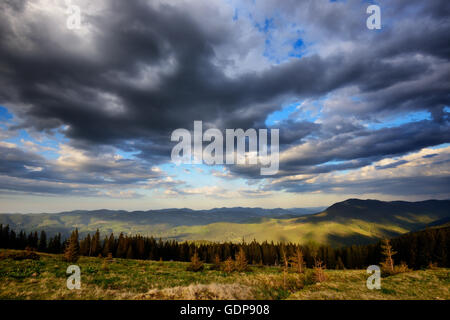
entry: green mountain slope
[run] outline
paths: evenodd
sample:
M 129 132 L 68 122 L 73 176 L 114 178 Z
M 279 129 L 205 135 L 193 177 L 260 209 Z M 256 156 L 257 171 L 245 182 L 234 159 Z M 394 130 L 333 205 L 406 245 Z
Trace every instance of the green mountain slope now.
M 372 200 L 349 199 L 335 204 L 316 214 L 307 214 L 308 210 L 296 209 L 224 208 L 196 211 L 188 209 L 175 209 L 135 212 L 102 210 L 92 211 L 77 211 L 54 214 L 0 214 L 0 223 L 9 224 L 13 229 L 38 230 L 44 229 L 51 233 L 58 232 L 66 233 L 77 227 L 81 233 L 94 232 L 97 228 L 103 233 L 121 233 L 151 235 L 155 237 L 170 238 L 181 240 L 230 241 L 252 240 L 265 241 L 283 241 L 328 243 L 335 246 L 368 243 L 384 237 L 392 237 L 429 226 L 450 219 L 450 200 L 433 200 L 418 202 L 405 202 L 401 201 L 387 202 Z
M 51 214 L 47 213 L 35 214 L 0 214 L 0 223 L 9 225 L 14 229 L 23 229 L 29 231 L 44 229 L 51 234 L 59 232 L 66 234 L 77 227 L 81 233 L 95 232 L 97 228 L 104 233 L 118 233 L 122 232 L 132 234 L 154 235 L 164 237 L 175 234 L 171 229 L 178 227 L 200 226 L 223 222 L 240 224 L 245 223 L 255 223 L 267 218 L 286 219 L 322 211 L 323 208 L 270 209 L 234 207 L 236 208 L 218 208 L 209 210 L 171 209 L 127 212 L 122 210 L 97 210 L 91 211 L 81 210 Z
M 444 221 L 450 217 L 450 201 L 437 201 L 433 200 L 420 202 L 385 202 L 373 200 L 366 200 L 350 199 L 331 206 L 321 213 L 289 219 L 265 219 L 257 223 L 236 224 L 232 223 L 217 223 L 200 226 L 185 226 L 172 229 L 170 236 L 179 239 L 202 239 L 214 241 L 228 240 L 233 241 L 239 241 L 243 238 L 250 240 L 255 239 L 259 241 L 269 240 L 278 241 L 291 241 L 303 243 L 308 242 L 328 243 L 334 246 L 370 243 L 384 237 L 392 237 L 412 231 L 422 229 L 436 222 Z

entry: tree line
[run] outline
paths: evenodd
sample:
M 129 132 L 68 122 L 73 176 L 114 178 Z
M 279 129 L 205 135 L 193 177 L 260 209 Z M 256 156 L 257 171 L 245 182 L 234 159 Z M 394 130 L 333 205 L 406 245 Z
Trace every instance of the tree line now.
M 313 268 L 318 258 L 330 269 L 361 269 L 373 264 L 378 264 L 383 258 L 383 245 L 381 241 L 367 245 L 355 245 L 338 248 L 334 248 L 328 245 L 286 243 L 282 242 L 275 243 L 266 241 L 262 242 L 253 241 L 240 243 L 224 242 L 199 243 L 157 239 L 138 235 L 130 236 L 122 233 L 117 237 L 113 234 L 102 238 L 98 229 L 93 235 L 89 234 L 82 239 L 78 239 L 78 231 L 74 230 L 71 235 L 72 241 L 77 243 L 77 249 L 82 256 L 103 257 L 111 256 L 117 258 L 161 260 L 168 261 L 190 261 L 192 256 L 197 253 L 199 259 L 208 263 L 214 263 L 217 258 L 223 261 L 235 256 L 242 250 L 250 264 L 281 265 L 285 256 L 295 256 L 297 249 L 301 249 L 306 267 Z M 442 267 L 450 267 L 450 258 L 448 251 L 450 244 L 450 226 L 439 228 L 430 228 L 420 231 L 406 234 L 391 240 L 392 247 L 396 252 L 395 259 L 397 263 L 404 262 L 411 268 L 417 269 L 425 267 L 432 263 Z M 69 243 L 69 239 L 63 239 L 60 233 L 48 238 L 45 231 L 25 233 L 24 231 L 16 232 L 7 226 L 0 225 L 0 248 L 19 249 L 31 248 L 37 251 L 58 254 L 64 253 Z

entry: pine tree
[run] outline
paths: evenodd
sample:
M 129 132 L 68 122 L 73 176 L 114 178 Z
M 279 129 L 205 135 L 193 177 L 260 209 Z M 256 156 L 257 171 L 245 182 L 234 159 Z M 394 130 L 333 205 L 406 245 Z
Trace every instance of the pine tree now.
M 47 250 L 47 239 L 45 231 L 41 231 L 40 238 L 39 237 L 38 251 L 42 252 L 46 252 Z
M 79 259 L 80 249 L 78 239 L 78 231 L 76 228 L 76 230 L 72 232 L 71 236 L 67 245 L 64 255 L 65 260 L 69 262 L 75 262 Z
M 134 257 L 133 249 L 131 244 L 130 244 L 127 251 L 126 258 L 129 259 L 133 259 Z
M 25 232 L 22 230 L 19 234 L 18 243 L 19 241 L 19 249 L 24 249 L 26 247 L 27 241 Z
M 124 258 L 126 255 L 127 251 L 126 240 L 122 232 L 119 236 L 118 243 L 116 253 L 116 257 L 120 258 Z
M 302 251 L 300 247 L 297 247 L 297 248 L 295 252 L 289 259 L 289 261 L 292 267 L 295 269 L 297 273 L 303 273 L 305 270 L 305 265 L 304 256 Z
M 9 244 L 10 242 L 9 246 L 10 248 L 17 249 L 17 241 L 16 232 L 15 234 L 14 230 L 11 230 L 9 238 Z
M 89 255 L 89 251 L 91 242 L 91 238 L 89 234 L 88 234 L 85 239 L 81 240 L 80 243 L 80 255 L 86 256 Z
M 114 235 L 112 232 L 111 235 L 109 237 L 105 237 L 103 251 L 103 256 L 107 257 L 109 253 L 113 254 L 115 247 L 115 240 Z
M 1 247 L 4 248 L 9 248 L 9 225 L 5 225 L 7 226 L 2 227 L 1 242 Z
M 244 250 L 242 246 L 241 246 L 238 253 L 235 256 L 235 269 L 239 272 L 247 271 L 248 269 L 248 264 Z
M 88 255 L 91 256 L 96 256 L 100 253 L 101 249 L 100 240 L 100 234 L 98 229 L 97 228 L 96 232 L 92 238 L 91 241 Z
M 345 266 L 340 256 L 339 256 L 336 263 L 336 269 L 339 270 L 344 270 L 345 268 Z
M 142 259 L 146 258 L 145 257 L 145 243 L 143 238 L 141 237 L 140 236 L 137 240 L 136 249 L 137 253 L 136 251 L 137 258 Z
M 38 245 L 38 237 L 37 232 L 30 232 L 29 236 L 28 234 L 27 242 L 29 247 L 35 249 L 37 249 Z M 8 229 L 8 226 L 7 227 Z M 9 242 L 9 239 L 8 240 Z
M 48 251 L 51 253 L 61 253 L 61 235 L 59 232 L 58 234 L 51 238 L 48 245 Z M 26 244 L 26 240 L 25 238 L 25 242 Z
M 448 256 L 447 248 L 447 244 L 449 241 L 446 236 L 444 229 L 440 229 L 437 234 L 436 245 L 435 256 L 435 260 L 439 266 L 440 266 L 444 267 L 447 260 L 447 254 Z
M 281 259 L 283 270 L 283 287 L 285 291 L 286 289 L 286 278 L 288 270 L 289 262 L 289 261 L 287 257 L 286 250 L 283 245 L 283 247 L 281 249 Z
M 389 240 L 385 239 L 382 243 L 381 245 L 382 251 L 383 256 L 386 257 L 384 261 L 380 263 L 381 265 L 383 270 L 388 273 L 394 273 L 394 261 L 392 257 L 397 253 L 393 250 Z

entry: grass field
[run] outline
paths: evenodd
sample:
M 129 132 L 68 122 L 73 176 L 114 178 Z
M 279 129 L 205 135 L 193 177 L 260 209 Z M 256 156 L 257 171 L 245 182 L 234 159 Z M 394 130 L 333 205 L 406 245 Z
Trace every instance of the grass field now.
M 209 270 L 209 265 L 201 272 L 185 271 L 188 263 L 180 262 L 169 262 L 117 259 L 107 263 L 105 259 L 83 257 L 76 263 L 81 269 L 81 290 L 69 290 L 66 286 L 66 268 L 71 264 L 62 260 L 62 256 L 39 253 L 41 260 L 14 260 L 9 258 L 0 260 L 0 299 L 445 299 L 450 300 L 450 269 L 419 270 L 382 278 L 381 290 L 370 290 L 366 288 L 366 280 L 368 276 L 364 270 L 327 270 L 328 281 L 319 283 L 312 281 L 312 271 L 308 270 L 305 276 L 290 272 L 285 275 L 280 267 L 252 266 L 249 272 L 227 274 L 221 271 Z M 13 250 L 0 250 L 0 252 L 12 254 Z

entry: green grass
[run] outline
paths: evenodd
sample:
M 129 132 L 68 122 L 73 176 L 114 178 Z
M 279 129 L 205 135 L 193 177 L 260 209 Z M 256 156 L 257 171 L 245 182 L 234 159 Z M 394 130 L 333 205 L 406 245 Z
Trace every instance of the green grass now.
M 308 299 L 312 300 L 331 299 L 341 300 L 346 299 L 381 300 L 417 300 L 421 299 L 432 300 L 450 300 L 450 269 L 436 269 L 434 270 L 421 270 L 403 273 L 381 279 L 381 290 L 368 290 L 365 284 L 367 276 L 364 270 L 347 270 L 343 271 L 331 270 L 327 271 L 328 281 L 307 287 L 291 295 L 288 299 Z
M 183 262 L 164 262 L 137 260 L 116 259 L 106 264 L 104 259 L 83 257 L 76 263 L 81 269 L 81 290 L 69 290 L 66 286 L 66 269 L 71 264 L 62 260 L 62 256 L 39 253 L 42 259 L 16 261 L 8 258 L 0 261 L 0 299 L 446 299 L 450 299 L 450 269 L 442 269 L 411 272 L 383 278 L 381 290 L 367 290 L 366 285 L 367 276 L 364 270 L 327 270 L 328 281 L 319 284 L 312 281 L 312 271 L 308 270 L 306 276 L 290 272 L 284 277 L 281 267 L 252 266 L 251 272 L 227 274 L 221 271 L 210 270 L 208 265 L 203 272 L 191 272 L 186 270 L 188 264 Z M 0 250 L 10 252 L 15 250 Z

